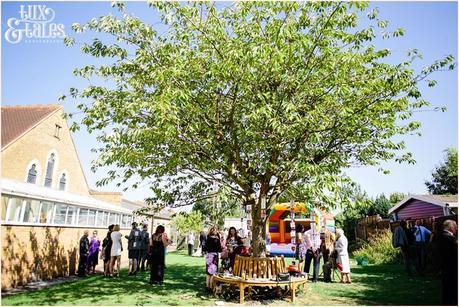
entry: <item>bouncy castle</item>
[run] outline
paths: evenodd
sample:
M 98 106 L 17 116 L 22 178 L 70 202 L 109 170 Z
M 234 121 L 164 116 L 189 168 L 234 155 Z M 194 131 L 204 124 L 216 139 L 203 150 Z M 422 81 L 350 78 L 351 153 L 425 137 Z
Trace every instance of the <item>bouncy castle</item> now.
M 279 203 L 274 205 L 270 211 L 267 226 L 269 229 L 269 234 L 271 239 L 270 252 L 271 255 L 275 255 L 294 256 L 295 252 L 295 234 L 300 224 L 307 229 L 311 229 L 311 224 L 314 223 L 320 229 L 324 226 L 333 232 L 335 231 L 334 216 L 314 207 L 303 203 L 291 203 Z

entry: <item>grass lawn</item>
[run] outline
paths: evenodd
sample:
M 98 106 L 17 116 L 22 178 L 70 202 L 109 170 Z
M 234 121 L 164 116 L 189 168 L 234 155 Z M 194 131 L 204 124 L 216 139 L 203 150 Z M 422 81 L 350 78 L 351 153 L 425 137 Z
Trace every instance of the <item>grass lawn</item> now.
M 127 277 L 127 272 L 123 270 L 120 278 L 108 279 L 99 275 L 60 284 L 39 290 L 3 297 L 1 305 L 214 305 L 218 299 L 205 294 L 204 259 L 191 257 L 177 253 L 169 253 L 166 262 L 167 266 L 164 286 L 152 286 L 148 284 L 149 276 L 147 272 L 141 274 L 134 277 Z M 440 280 L 429 278 L 409 278 L 404 274 L 403 267 L 399 265 L 373 266 L 361 267 L 353 265 L 352 270 L 353 285 L 335 283 L 327 284 L 322 282 L 309 284 L 305 291 L 298 293 L 297 305 L 440 305 Z M 275 304 L 291 304 L 287 301 L 268 301 Z M 227 303 L 238 303 L 235 300 Z M 255 302 L 246 302 L 247 305 Z

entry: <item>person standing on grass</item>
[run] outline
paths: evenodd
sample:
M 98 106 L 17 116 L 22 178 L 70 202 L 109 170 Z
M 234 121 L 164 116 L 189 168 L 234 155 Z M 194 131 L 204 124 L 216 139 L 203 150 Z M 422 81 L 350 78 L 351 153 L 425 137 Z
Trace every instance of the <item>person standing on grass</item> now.
M 426 243 L 430 241 L 431 231 L 425 227 L 421 225 L 421 221 L 417 219 L 413 228 L 413 232 L 415 237 L 414 247 L 415 245 L 415 263 L 416 269 L 419 275 L 424 275 L 424 271 L 426 266 L 426 260 L 427 252 Z
M 218 254 L 222 251 L 220 237 L 216 228 L 217 227 L 211 227 L 207 236 L 204 248 L 204 251 L 206 254 L 205 258 L 206 262 L 206 291 L 212 291 L 212 276 L 217 273 L 218 269 L 218 263 L 219 259 Z M 237 237 L 237 232 L 236 235 Z
M 457 228 L 457 223 L 452 220 L 447 220 L 443 222 L 442 229 L 444 230 L 438 236 L 437 240 L 438 254 L 440 258 L 442 293 L 442 305 L 449 305 L 458 306 L 458 251 Z
M 337 239 L 335 245 L 335 249 L 337 252 L 337 258 L 336 262 L 341 268 L 341 283 L 351 283 L 350 272 L 350 262 L 348 252 L 348 241 L 342 229 L 337 229 L 336 232 Z
M 204 256 L 204 248 L 207 235 L 207 234 L 203 229 L 200 233 L 199 240 L 200 244 L 199 242 L 199 246 L 201 249 L 201 256 Z
M 298 267 L 301 271 L 301 267 L 304 266 L 305 258 L 307 250 L 306 248 L 305 241 L 305 232 L 308 230 L 302 224 L 300 229 L 302 230 L 300 232 L 296 234 L 297 239 L 298 259 Z
M 335 238 L 334 234 L 326 227 L 324 222 L 323 231 L 323 238 L 321 244 L 321 249 L 323 257 L 324 265 L 324 266 L 328 263 L 329 259 L 330 256 L 333 251 L 334 248 Z M 331 282 L 331 270 L 324 270 L 324 281 L 327 282 Z
M 85 277 L 86 275 L 86 266 L 88 258 L 89 250 L 89 241 L 88 237 L 89 235 L 89 231 L 85 229 L 84 233 L 79 242 L 79 263 L 77 275 L 80 277 Z
M 137 269 L 138 272 L 140 267 L 142 271 L 145 271 L 145 262 L 147 262 L 148 258 L 148 254 L 149 240 L 150 236 L 148 230 L 148 225 L 144 223 L 141 233 L 141 243 L 140 258 L 140 262 Z
M 299 223 L 296 227 L 296 236 L 295 241 L 296 239 L 295 259 L 298 260 L 298 265 L 303 262 L 305 253 L 304 252 L 304 247 L 301 251 L 300 248 L 302 246 L 304 246 L 303 242 L 303 238 L 304 226 L 300 224 Z M 303 251 L 303 255 L 302 253 Z
M 317 282 L 319 273 L 320 265 L 321 253 L 320 246 L 321 244 L 320 233 L 317 229 L 315 222 L 311 224 L 311 229 L 305 232 L 303 240 L 305 246 L 306 252 L 305 259 L 304 272 L 309 275 L 310 265 L 313 260 L 313 275 L 312 282 Z
M 228 235 L 226 239 L 226 245 L 228 252 L 228 256 L 230 260 L 229 267 L 232 269 L 234 265 L 236 254 L 237 247 L 242 244 L 242 240 L 240 236 L 239 237 L 238 232 L 235 227 L 230 227 L 228 233 Z
M 129 235 L 124 237 L 129 240 L 128 241 L 128 249 L 129 267 L 129 271 L 128 276 L 135 275 L 136 275 L 138 262 L 139 262 L 141 245 L 142 243 L 141 231 L 137 228 L 138 224 L 135 222 L 132 223 L 132 229 Z
M 404 260 L 406 271 L 409 277 L 412 275 L 411 269 L 412 263 L 412 258 L 410 246 L 411 246 L 410 241 L 414 241 L 414 236 L 407 226 L 407 222 L 403 219 L 400 223 L 400 225 L 395 228 L 392 239 L 392 244 L 394 248 L 400 247 Z
M 150 267 L 150 284 L 158 284 L 162 285 L 164 280 L 165 262 L 165 258 L 166 248 L 169 244 L 169 240 L 165 231 L 164 225 L 158 225 L 155 232 L 152 236 L 149 244 L 151 252 Z
M 110 274 L 110 255 L 112 244 L 111 234 L 113 230 L 114 226 L 113 224 L 108 227 L 108 231 L 107 234 L 102 243 L 102 251 L 101 256 L 103 257 L 104 267 L 104 276 L 109 276 Z
M 93 233 L 89 246 L 89 252 L 87 264 L 87 271 L 89 275 L 92 272 L 93 275 L 95 272 L 95 268 L 98 263 L 99 254 L 100 246 L 100 241 L 97 236 L 98 233 L 97 230 L 94 230 Z
M 111 277 L 115 276 L 119 277 L 120 269 L 121 254 L 123 250 L 122 243 L 122 235 L 120 232 L 120 227 L 117 223 L 116 225 L 114 225 L 113 231 L 111 234 L 112 245 L 110 253 L 111 258 L 110 261 L 110 275 Z M 115 262 L 116 264 L 116 275 L 115 272 Z
M 191 230 L 187 236 L 188 254 L 188 256 L 192 256 L 194 251 L 194 245 L 195 237 L 193 232 Z

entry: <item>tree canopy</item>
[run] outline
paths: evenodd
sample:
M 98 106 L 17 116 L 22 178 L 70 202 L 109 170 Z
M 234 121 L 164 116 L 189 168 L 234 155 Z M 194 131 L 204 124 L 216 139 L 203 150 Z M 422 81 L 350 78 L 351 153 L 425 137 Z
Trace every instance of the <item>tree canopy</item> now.
M 399 192 L 394 192 L 389 195 L 389 200 L 392 205 L 394 205 L 401 201 L 402 200 L 406 197 L 406 194 Z
M 458 192 L 458 152 L 456 148 L 449 148 L 445 151 L 446 153 L 444 159 L 435 169 L 432 173 L 432 180 L 424 181 L 430 194 L 451 194 L 456 195 Z
M 308 193 L 307 201 L 334 204 L 331 197 L 342 179 L 341 169 L 357 165 L 376 165 L 381 161 L 394 160 L 415 163 L 403 141 L 394 141 L 394 136 L 415 132 L 421 124 L 410 120 L 413 111 L 430 104 L 421 97 L 418 83 L 425 80 L 433 87 L 436 81 L 426 79 L 434 71 L 454 68 L 454 57 L 448 56 L 416 73 L 411 64 L 422 57 L 416 49 L 409 51 L 405 60 L 397 64 L 389 64 L 384 61 L 392 52 L 388 49 L 377 49 L 372 42 L 380 33 L 386 39 L 403 35 L 403 29 L 390 29 L 389 22 L 379 18 L 377 10 L 368 11 L 368 4 L 363 2 L 315 2 L 239 2 L 220 7 L 210 2 L 150 2 L 151 7 L 158 12 L 164 27 L 147 23 L 127 13 L 123 3 L 117 3 L 118 14 L 94 18 L 85 24 L 72 26 L 77 33 L 91 31 L 103 34 L 81 47 L 82 52 L 96 57 L 112 59 L 110 64 L 90 65 L 74 70 L 75 75 L 88 79 L 89 85 L 83 89 L 70 88 L 70 95 L 82 102 L 78 106 L 83 114 L 82 124 L 90 131 L 97 131 L 101 147 L 97 149 L 99 157 L 94 166 L 116 166 L 100 184 L 113 180 L 122 183 L 131 180 L 150 182 L 152 193 L 151 202 L 172 205 L 189 204 L 211 196 L 213 183 L 226 187 L 244 203 L 252 205 L 254 251 L 257 256 L 264 250 L 264 233 L 266 218 L 262 211 L 275 203 L 281 193 L 300 187 Z M 370 26 L 361 26 L 359 18 L 369 18 Z M 75 41 L 68 37 L 65 42 L 71 46 Z
M 189 213 L 182 212 L 178 214 L 173 218 L 172 222 L 180 233 L 184 234 L 190 232 L 190 231 L 194 232 L 198 232 L 203 230 L 204 226 L 204 220 L 202 215 L 201 212 L 194 211 Z
M 225 217 L 240 217 L 241 211 L 241 205 L 240 201 L 231 194 L 225 187 L 221 187 L 215 194 L 212 198 L 208 199 L 204 199 L 199 201 L 194 204 L 192 210 L 200 212 L 202 216 L 208 218 L 209 224 L 214 225 L 223 226 L 224 224 Z

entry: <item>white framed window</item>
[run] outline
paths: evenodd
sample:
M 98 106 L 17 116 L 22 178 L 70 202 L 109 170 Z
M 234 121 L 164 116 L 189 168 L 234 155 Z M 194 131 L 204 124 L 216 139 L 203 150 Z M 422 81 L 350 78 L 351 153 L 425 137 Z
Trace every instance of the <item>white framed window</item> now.
M 90 226 L 95 226 L 96 222 L 96 210 L 88 210 L 88 216 L 87 225 Z
M 89 209 L 84 208 L 80 208 L 79 210 L 78 219 L 78 225 L 83 226 L 87 226 L 88 224 Z
M 53 221 L 54 224 L 63 225 L 64 223 L 65 225 L 68 206 L 69 205 L 58 203 L 55 206 L 55 211 Z
M 10 195 L 2 195 L 1 200 L 1 220 L 6 222 L 39 224 L 46 225 L 72 225 L 85 227 L 88 226 L 94 226 L 105 227 L 111 224 L 118 224 L 122 227 L 130 227 L 132 219 L 132 215 L 110 212 L 61 203 L 49 201 L 21 197 Z
M 96 226 L 106 226 L 106 212 L 104 211 L 97 211 L 96 222 Z
M 130 227 L 132 223 L 129 221 L 131 220 L 131 216 L 126 214 L 123 214 L 122 217 L 122 223 L 121 221 L 122 227 L 128 228 Z
M 108 223 L 109 225 L 114 224 L 118 224 L 118 214 L 111 212 L 110 211 L 109 216 Z
M 77 225 L 77 207 L 75 206 L 71 206 L 69 205 L 68 207 L 66 219 L 66 225 Z
M 51 224 L 54 210 L 54 203 L 50 202 L 41 202 L 40 212 L 39 217 L 39 223 L 44 224 Z
M 37 200 L 31 199 L 27 199 L 24 201 L 23 208 L 23 216 L 22 221 L 26 223 L 38 223 L 39 221 L 40 202 Z
M 7 211 L 6 217 L 6 221 L 10 221 L 19 222 L 21 218 L 23 202 L 22 198 L 15 197 L 11 197 Z

